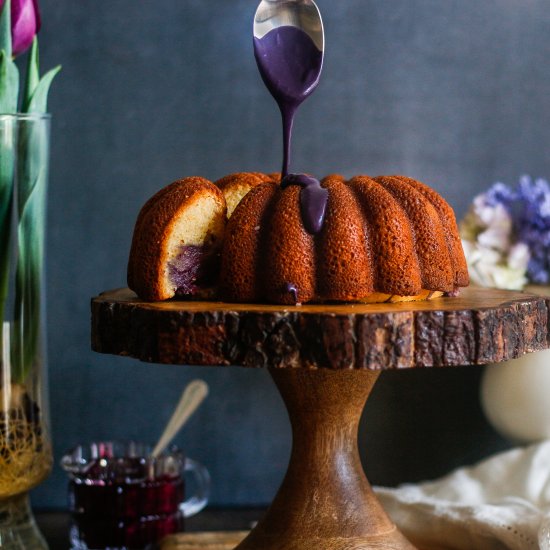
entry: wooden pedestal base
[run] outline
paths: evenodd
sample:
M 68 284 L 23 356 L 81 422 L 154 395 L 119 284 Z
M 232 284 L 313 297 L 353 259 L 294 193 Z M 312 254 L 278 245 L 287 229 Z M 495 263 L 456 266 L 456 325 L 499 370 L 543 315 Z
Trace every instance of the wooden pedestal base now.
M 236 550 L 366 550 L 370 549 L 401 550 L 415 550 L 414 546 L 400 533 L 382 508 L 372 490 L 362 468 L 357 446 L 358 424 L 366 401 L 380 373 L 371 371 L 347 370 L 343 371 L 291 369 L 269 369 L 285 402 L 291 422 L 293 435 L 293 447 L 287 474 L 271 506 L 265 516 Z

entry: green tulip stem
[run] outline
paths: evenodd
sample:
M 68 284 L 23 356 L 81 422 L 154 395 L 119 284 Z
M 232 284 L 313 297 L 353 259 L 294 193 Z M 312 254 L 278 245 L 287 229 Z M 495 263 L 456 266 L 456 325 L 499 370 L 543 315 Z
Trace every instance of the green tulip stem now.
M 11 24 L 11 0 L 5 0 L 4 5 L 1 9 L 0 18 L 0 50 L 4 51 L 8 57 L 12 58 L 12 47 Z
M 43 279 L 46 189 L 48 173 L 49 147 L 49 127 L 45 120 L 40 120 L 40 115 L 46 113 L 49 88 L 60 67 L 53 68 L 40 79 L 38 42 L 35 36 L 29 55 L 25 86 L 21 103 L 23 112 L 32 115 L 38 115 L 36 119 L 4 116 L 1 124 L 0 149 L 0 361 L 4 360 L 5 354 L 2 349 L 7 300 L 10 293 L 10 279 L 15 267 L 13 330 L 11 336 L 11 382 L 24 384 L 33 366 L 39 360 L 41 325 L 44 321 L 41 316 L 44 295 L 42 285 Z M 16 116 L 19 92 L 19 72 L 11 57 L 10 1 L 6 0 L 0 14 L 0 113 L 10 113 Z M 15 266 L 10 265 L 10 260 L 13 256 L 12 241 L 16 235 L 17 241 L 17 258 Z M 14 236 L 14 218 L 16 209 L 17 230 Z

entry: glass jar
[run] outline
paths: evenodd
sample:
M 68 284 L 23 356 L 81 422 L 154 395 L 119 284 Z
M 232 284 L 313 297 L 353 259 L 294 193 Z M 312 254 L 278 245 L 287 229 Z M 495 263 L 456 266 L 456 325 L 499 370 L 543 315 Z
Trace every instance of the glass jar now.
M 182 531 L 184 527 L 184 518 L 198 513 L 208 502 L 210 479 L 208 472 L 200 463 L 185 457 L 182 451 L 174 447 L 156 457 L 151 457 L 152 447 L 143 443 L 131 441 L 125 442 L 101 441 L 75 447 L 63 456 L 61 464 L 69 476 L 68 494 L 71 517 L 70 540 L 74 550 L 104 549 L 117 550 L 149 548 L 165 536 Z M 194 482 L 194 493 L 186 495 L 186 474 L 191 474 Z

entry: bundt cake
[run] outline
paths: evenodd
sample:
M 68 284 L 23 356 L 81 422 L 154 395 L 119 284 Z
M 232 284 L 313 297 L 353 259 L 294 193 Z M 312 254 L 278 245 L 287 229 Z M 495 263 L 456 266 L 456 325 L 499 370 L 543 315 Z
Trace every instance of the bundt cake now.
M 445 293 L 452 294 L 468 283 L 468 273 L 453 211 L 440 195 L 426 185 L 405 176 L 355 177 L 347 181 L 339 175 L 326 176 L 321 182 L 305 175 L 289 175 L 281 183 L 277 174 L 244 173 L 227 176 L 214 183 L 202 178 L 187 178 L 173 183 L 153 196 L 141 210 L 135 227 L 128 269 L 128 285 L 144 300 L 163 300 L 174 297 L 213 297 L 230 302 L 269 302 L 283 304 L 336 301 L 377 302 L 427 299 Z

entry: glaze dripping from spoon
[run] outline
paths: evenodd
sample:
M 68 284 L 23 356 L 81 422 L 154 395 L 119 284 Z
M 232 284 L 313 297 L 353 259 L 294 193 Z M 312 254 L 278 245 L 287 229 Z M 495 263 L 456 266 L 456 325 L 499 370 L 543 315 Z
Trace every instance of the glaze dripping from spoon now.
M 324 49 L 324 35 L 322 21 L 319 10 L 313 0 L 262 0 L 256 12 L 254 20 L 254 52 L 260 73 L 265 84 L 277 103 L 281 112 L 283 124 L 283 157 L 282 178 L 289 174 L 292 129 L 295 115 L 299 106 L 317 87 L 322 69 Z
M 281 187 L 285 188 L 289 185 L 297 185 L 301 187 L 300 197 L 302 218 L 306 231 L 312 234 L 319 233 L 322 229 L 328 198 L 328 193 L 315 178 L 302 174 L 289 174 L 291 143 L 293 122 L 298 107 L 317 87 L 322 69 L 324 49 L 324 32 L 320 12 L 313 0 L 262 0 L 256 12 L 254 23 L 254 51 L 259 71 L 266 86 L 276 101 L 281 112 L 283 124 L 283 162 Z

